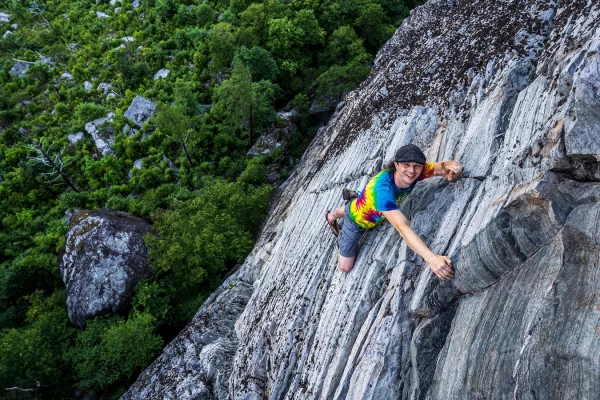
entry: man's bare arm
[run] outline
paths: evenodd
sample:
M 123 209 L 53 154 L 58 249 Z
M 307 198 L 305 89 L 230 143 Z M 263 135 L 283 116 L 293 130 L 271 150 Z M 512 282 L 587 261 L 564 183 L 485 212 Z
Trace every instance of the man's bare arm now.
M 435 254 L 428 247 L 418 235 L 414 231 L 410 226 L 408 221 L 404 215 L 400 210 L 383 211 L 383 213 L 386 218 L 400 234 L 408 246 L 425 260 L 430 266 L 436 276 L 444 281 L 453 278 L 452 262 L 448 257 Z

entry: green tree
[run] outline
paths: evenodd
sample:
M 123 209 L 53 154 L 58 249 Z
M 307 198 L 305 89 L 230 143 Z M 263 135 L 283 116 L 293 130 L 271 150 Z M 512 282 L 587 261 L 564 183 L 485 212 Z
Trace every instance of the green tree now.
M 335 64 L 318 77 L 316 83 L 316 94 L 323 99 L 328 97 L 332 98 L 337 102 L 342 101 L 342 95 L 356 87 L 359 83 L 363 81 L 369 72 L 369 68 L 365 61 L 360 59 L 356 59 L 343 66 Z
M 204 3 L 196 7 L 195 10 L 196 19 L 195 21 L 198 26 L 202 27 L 206 27 L 216 21 L 216 16 L 217 14 L 215 10 L 211 8 L 208 4 Z
M 258 46 L 249 48 L 242 46 L 237 51 L 233 62 L 241 62 L 249 71 L 253 81 L 268 80 L 274 82 L 279 73 L 277 65 L 275 61 L 268 51 Z
M 385 41 L 387 41 L 395 29 L 388 29 L 387 18 L 381 6 L 382 5 L 370 3 L 364 8 L 360 16 L 356 20 L 354 25 L 358 30 L 361 37 L 365 39 L 365 43 L 370 50 L 374 53 Z
M 157 214 L 155 222 L 156 236 L 149 235 L 145 238 L 150 250 L 149 255 L 155 279 L 160 280 L 172 305 L 168 312 L 171 316 L 167 318 L 174 323 L 190 318 L 204 299 L 220 282 L 220 276 L 227 268 L 244 259 L 252 247 L 252 238 L 257 232 L 269 206 L 269 199 L 273 192 L 273 188 L 269 186 L 249 187 L 236 183 L 216 181 L 207 183 L 205 187 L 194 193 L 194 199 L 181 203 L 173 210 Z M 158 309 L 164 309 L 161 305 Z
M 194 82 L 186 80 L 179 78 L 178 77 L 175 84 L 174 93 L 174 98 L 176 106 L 180 107 L 184 111 L 186 115 L 190 116 L 194 116 L 197 112 L 198 99 L 197 98 L 197 90 Z
M 191 119 L 185 115 L 184 109 L 180 106 L 171 107 L 171 106 L 159 103 L 157 107 L 157 113 L 154 119 L 158 129 L 165 133 L 169 139 L 178 144 L 184 152 L 189 164 L 193 167 L 194 163 L 189 151 L 189 145 L 191 140 L 193 140 L 195 132 L 193 128 L 193 123 Z
M 247 130 L 249 138 L 248 147 L 253 145 L 255 137 L 255 132 L 264 128 L 274 120 L 275 114 L 272 104 L 275 98 L 276 86 L 268 81 L 263 81 L 252 83 L 250 74 L 247 68 L 241 62 L 234 64 L 232 76 L 229 80 L 224 81 L 215 91 L 213 107 L 210 114 L 221 119 L 226 132 L 233 134 L 243 127 Z
M 230 66 L 234 56 L 236 40 L 236 28 L 232 25 L 221 21 L 220 23 L 213 25 L 209 33 L 209 42 L 208 42 L 210 54 L 212 58 L 212 62 L 209 69 L 214 72 L 221 71 Z
M 72 364 L 78 380 L 77 387 L 89 390 L 106 390 L 116 383 L 126 381 L 132 378 L 150 363 L 158 354 L 162 348 L 163 342 L 160 336 L 154 334 L 155 320 L 151 315 L 146 313 L 135 313 L 130 319 L 124 320 L 116 316 L 105 318 L 100 317 L 87 322 L 86 329 L 78 333 L 75 347 L 71 348 L 67 354 L 67 358 Z
M 320 65 L 325 66 L 330 66 L 335 64 L 342 65 L 354 59 L 364 59 L 368 58 L 367 53 L 363 46 L 363 40 L 358 38 L 355 32 L 351 27 L 346 25 L 335 30 L 328 39 L 326 48 L 319 54 Z
M 64 289 L 53 292 L 51 296 L 46 298 L 41 292 L 37 292 L 27 297 L 31 306 L 27 314 L 27 325 L 17 329 L 4 329 L 0 335 L 0 384 L 2 388 L 15 388 L 14 391 L 5 391 L 5 398 L 21 398 L 23 392 L 16 389 L 32 389 L 42 397 L 51 398 L 67 398 L 71 396 L 72 377 L 70 373 L 70 366 L 63 356 L 71 345 L 75 332 L 69 323 L 65 306 L 66 296 Z

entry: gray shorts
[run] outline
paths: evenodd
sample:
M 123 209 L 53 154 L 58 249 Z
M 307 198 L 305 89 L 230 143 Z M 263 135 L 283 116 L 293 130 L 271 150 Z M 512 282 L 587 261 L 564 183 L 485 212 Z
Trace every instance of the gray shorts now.
M 349 209 L 351 202 L 349 202 L 344 209 L 345 214 L 338 238 L 338 244 L 341 256 L 346 257 L 355 257 L 357 253 L 360 241 L 367 230 L 356 224 L 349 216 Z

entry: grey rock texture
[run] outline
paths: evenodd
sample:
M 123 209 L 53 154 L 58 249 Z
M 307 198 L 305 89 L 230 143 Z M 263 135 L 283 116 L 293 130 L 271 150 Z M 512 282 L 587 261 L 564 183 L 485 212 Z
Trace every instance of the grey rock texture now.
M 349 95 L 325 128 L 320 130 L 289 180 L 282 186 L 253 252 L 230 281 L 237 279 L 252 285 L 252 294 L 239 318 L 225 310 L 222 318 L 235 319 L 235 335 L 201 324 L 201 312 L 153 366 L 142 374 L 125 398 L 149 398 L 140 393 L 164 393 L 163 398 L 274 399 L 600 399 L 600 276 L 598 268 L 600 256 L 600 185 L 598 135 L 600 131 L 600 5 L 598 1 L 480 1 L 434 0 L 415 10 L 377 55 L 371 76 Z M 434 252 L 450 256 L 456 273 L 453 281 L 438 281 L 424 261 L 410 250 L 387 222 L 370 231 L 351 273 L 336 270 L 336 244 L 323 219 L 325 211 L 342 205 L 341 188 L 360 189 L 406 142 L 421 145 L 430 161 L 459 159 L 471 177 L 450 183 L 436 177 L 419 183 L 402 207 L 412 226 Z M 206 344 L 188 339 L 196 333 L 237 347 L 217 360 L 201 353 Z M 230 372 L 227 391 L 210 385 L 204 371 L 187 365 L 212 365 Z M 204 378 L 195 386 L 191 386 L 183 371 Z M 215 296 L 228 304 L 224 285 Z M 233 305 L 240 297 L 230 296 Z
M 102 90 L 103 92 L 103 94 L 107 94 L 112 88 L 112 84 L 104 82 L 103 82 L 99 84 L 98 85 L 96 90 Z
M 114 133 L 110 124 L 113 120 L 115 114 L 111 112 L 106 116 L 89 122 L 85 124 L 84 128 L 91 136 L 95 143 L 97 149 L 104 155 L 113 154 L 110 144 L 114 141 Z
M 261 135 L 247 153 L 248 157 L 255 157 L 269 154 L 279 147 L 283 146 L 296 129 L 295 122 L 298 116 L 298 112 L 296 110 L 278 112 L 277 117 L 284 123 L 280 126 L 277 124 L 267 129 L 265 133 Z
M 161 78 L 165 78 L 169 75 L 170 71 L 169 69 L 163 68 L 162 68 L 154 74 L 153 79 L 154 80 L 160 79 Z
M 80 131 L 74 134 L 69 134 L 67 137 L 68 141 L 73 144 L 74 144 L 83 139 L 84 133 Z
M 124 114 L 125 117 L 136 124 L 137 126 L 141 128 L 144 122 L 145 122 L 151 117 L 154 112 L 157 104 L 138 95 L 133 100 L 131 104 Z
M 11 15 L 4 13 L 0 13 L 0 22 L 10 22 Z
M 29 68 L 33 63 L 24 61 L 17 61 L 13 67 L 11 68 L 9 72 L 12 76 L 20 78 L 23 77 Z
M 83 327 L 87 319 L 99 315 L 116 312 L 129 303 L 135 287 L 140 280 L 151 276 L 146 248 L 143 241 L 143 236 L 152 231 L 151 225 L 141 219 L 125 213 L 101 209 L 93 211 L 80 209 L 71 216 L 66 241 L 66 248 L 58 259 L 60 272 L 67 289 L 67 303 L 69 319 L 75 326 Z

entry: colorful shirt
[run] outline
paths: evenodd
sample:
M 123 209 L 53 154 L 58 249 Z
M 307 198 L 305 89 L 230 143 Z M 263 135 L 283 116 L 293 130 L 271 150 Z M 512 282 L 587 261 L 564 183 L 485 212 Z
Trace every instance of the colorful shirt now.
M 349 215 L 352 220 L 361 227 L 367 229 L 372 228 L 381 222 L 384 218 L 383 211 L 389 211 L 399 209 L 398 205 L 402 203 L 415 186 L 418 181 L 431 177 L 434 172 L 434 163 L 430 162 L 426 162 L 422 172 L 418 179 L 408 188 L 400 189 L 395 185 L 394 180 L 393 173 L 388 169 L 383 170 L 370 180 L 357 198 L 350 204 L 349 211 Z

